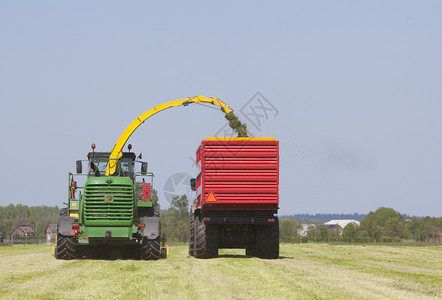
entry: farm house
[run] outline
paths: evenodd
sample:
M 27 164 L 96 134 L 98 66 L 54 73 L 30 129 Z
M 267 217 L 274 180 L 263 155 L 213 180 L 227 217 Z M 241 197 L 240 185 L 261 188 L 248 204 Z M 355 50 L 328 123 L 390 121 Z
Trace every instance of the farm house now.
M 57 233 L 57 224 L 49 224 L 46 228 L 45 230 L 46 242 L 49 243 L 52 241 L 55 241 Z
M 19 221 L 18 221 L 16 225 L 13 227 L 9 233 L 9 237 L 11 242 L 11 244 L 15 237 L 35 237 L 37 233 L 35 229 L 24 219 L 23 219 Z

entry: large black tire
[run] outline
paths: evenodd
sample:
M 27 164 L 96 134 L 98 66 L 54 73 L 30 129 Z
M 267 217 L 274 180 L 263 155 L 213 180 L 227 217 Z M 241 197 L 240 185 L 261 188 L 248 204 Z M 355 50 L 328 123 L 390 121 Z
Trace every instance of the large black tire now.
M 247 246 L 246 249 L 246 256 L 256 256 L 256 246 L 254 245 L 250 246 Z
M 260 258 L 269 259 L 275 259 L 279 258 L 279 222 L 275 222 L 275 223 L 267 225 L 261 226 L 256 227 L 256 256 Z
M 158 237 L 154 239 L 148 239 L 147 237 L 143 237 L 142 244 L 140 248 L 140 259 L 145 260 L 157 260 L 161 258 L 161 243 L 160 239 L 161 233 L 161 229 L 160 227 L 159 232 L 160 233 Z M 157 209 L 152 208 L 148 208 L 148 209 L 141 211 L 140 216 L 157 217 L 161 216 L 160 215 L 160 211 Z
M 77 248 L 74 237 L 68 236 L 64 236 L 58 233 L 57 238 L 57 244 L 55 253 L 55 257 L 58 259 L 70 260 L 73 259 L 78 258 L 78 253 Z
M 140 259 L 145 260 L 157 260 L 161 258 L 160 247 L 160 237 L 154 238 L 156 239 L 151 240 L 144 236 L 143 241 L 141 248 L 141 254 Z
M 195 223 L 195 218 L 193 213 L 190 213 L 189 230 L 189 254 L 190 256 L 194 256 L 194 242 L 195 238 L 194 231 Z
M 213 258 L 218 256 L 218 225 L 214 224 L 205 224 L 202 220 L 202 218 L 197 216 L 195 219 L 195 240 L 194 256 L 197 258 L 201 258 L 205 259 L 209 258 Z

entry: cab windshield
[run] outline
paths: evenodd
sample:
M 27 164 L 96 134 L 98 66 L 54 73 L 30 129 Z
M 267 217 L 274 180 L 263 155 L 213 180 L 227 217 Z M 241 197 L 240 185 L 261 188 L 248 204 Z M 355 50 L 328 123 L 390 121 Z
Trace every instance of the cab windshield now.
M 117 173 L 120 173 L 120 176 L 127 176 L 133 178 L 133 163 L 131 158 L 122 158 L 120 161 L 119 168 L 117 169 Z
M 92 165 L 91 163 L 91 170 L 93 174 L 94 165 L 96 167 L 98 172 L 100 172 L 100 174 L 105 174 L 107 166 L 108 160 L 109 159 L 101 158 L 92 158 L 91 161 L 94 164 Z
M 92 176 L 104 176 L 106 173 L 107 168 L 108 160 L 107 158 L 103 158 L 93 157 L 95 158 L 91 158 L 91 162 L 89 170 L 89 175 Z M 119 165 L 118 165 L 116 174 L 120 176 L 127 176 L 132 178 L 133 176 L 133 163 L 131 158 L 122 158 L 120 161 Z

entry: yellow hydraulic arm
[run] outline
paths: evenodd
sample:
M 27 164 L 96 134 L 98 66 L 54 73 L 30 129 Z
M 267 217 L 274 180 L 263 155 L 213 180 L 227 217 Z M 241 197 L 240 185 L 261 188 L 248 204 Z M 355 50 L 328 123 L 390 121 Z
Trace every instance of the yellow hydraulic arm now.
M 224 113 L 229 113 L 233 111 L 229 106 L 224 103 L 219 99 L 215 98 L 200 96 L 197 96 L 188 98 L 176 100 L 164 103 L 160 105 L 154 107 L 144 113 L 136 118 L 125 130 L 121 135 L 115 145 L 110 155 L 108 165 L 107 164 L 106 176 L 110 176 L 110 175 L 115 173 L 118 161 L 122 156 L 122 150 L 127 141 L 134 131 L 146 120 L 155 114 L 166 109 L 179 106 L 186 106 L 192 103 L 196 103 L 211 104 L 217 106 L 219 106 Z

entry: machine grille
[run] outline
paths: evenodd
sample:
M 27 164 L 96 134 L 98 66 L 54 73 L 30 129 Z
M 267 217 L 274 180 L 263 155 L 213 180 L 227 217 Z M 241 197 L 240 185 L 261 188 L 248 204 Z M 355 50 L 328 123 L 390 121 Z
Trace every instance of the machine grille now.
M 112 223 L 116 225 L 124 225 L 121 223 L 131 223 L 133 215 L 134 204 L 133 197 L 133 189 L 131 185 L 92 184 L 85 187 L 84 198 L 84 217 L 86 223 Z M 102 222 L 104 221 L 112 221 L 110 222 Z

